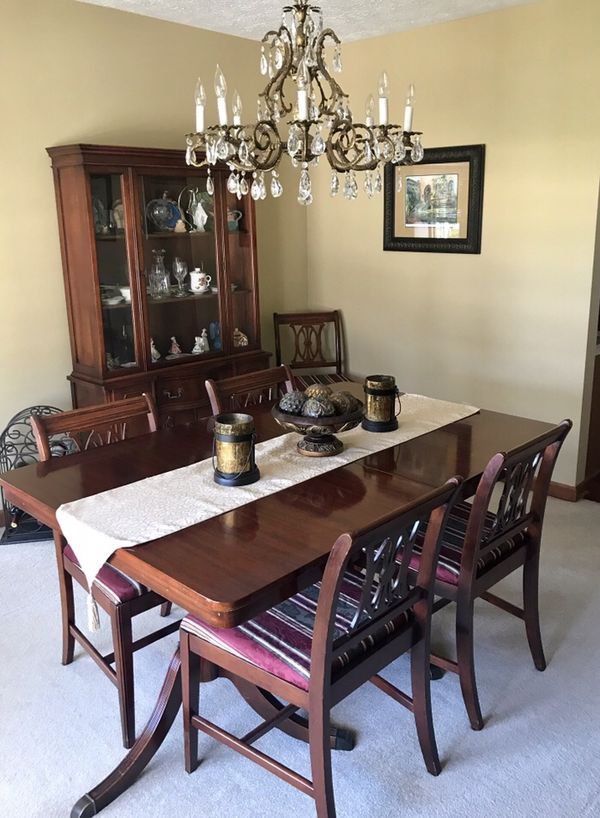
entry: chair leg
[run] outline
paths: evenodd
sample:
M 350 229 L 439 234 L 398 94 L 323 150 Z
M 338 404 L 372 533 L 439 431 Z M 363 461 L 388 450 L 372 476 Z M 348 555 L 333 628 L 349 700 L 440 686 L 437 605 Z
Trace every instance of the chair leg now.
M 546 668 L 546 661 L 544 653 L 540 629 L 538 593 L 539 581 L 539 552 L 528 558 L 523 565 L 523 600 L 524 618 L 528 642 L 535 668 L 543 672 Z
M 73 662 L 75 641 L 71 631 L 71 626 L 75 624 L 75 616 L 73 586 L 73 580 L 71 576 L 64 568 L 62 564 L 58 564 L 58 568 L 61 609 L 62 631 L 62 664 L 67 665 Z
M 198 731 L 191 724 L 192 715 L 197 714 L 199 710 L 200 678 L 200 659 L 196 653 L 190 652 L 189 635 L 186 631 L 180 630 L 180 645 L 182 684 L 184 743 L 184 752 L 185 768 L 188 773 L 192 773 L 198 766 Z
M 433 775 L 438 775 L 441 770 L 433 723 L 431 704 L 429 650 L 424 640 L 420 640 L 411 650 L 411 675 L 413 706 L 413 713 L 419 742 L 427 770 Z
M 483 727 L 483 723 L 476 682 L 474 659 L 473 628 L 473 600 L 463 603 L 459 599 L 456 610 L 456 641 L 458 670 L 463 698 L 472 729 L 480 731 Z
M 118 692 L 121 722 L 123 745 L 126 749 L 130 748 L 135 740 L 134 674 L 133 669 L 132 630 L 132 623 L 130 614 L 126 611 L 124 605 L 115 605 L 110 614 L 114 648 L 116 680 Z
M 163 617 L 169 616 L 171 612 L 172 604 L 171 602 L 166 601 L 161 604 L 160 609 L 160 616 Z
M 330 726 L 329 709 L 324 707 L 324 703 L 319 702 L 316 708 L 309 707 L 309 742 L 312 778 L 314 790 L 314 797 L 316 804 L 317 818 L 335 818 L 336 814 L 332 777 L 330 737 Z

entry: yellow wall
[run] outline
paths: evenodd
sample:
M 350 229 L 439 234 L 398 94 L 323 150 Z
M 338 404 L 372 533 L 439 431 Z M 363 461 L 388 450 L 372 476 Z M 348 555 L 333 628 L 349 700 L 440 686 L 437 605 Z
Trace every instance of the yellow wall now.
M 71 363 L 52 177 L 46 146 L 83 142 L 184 149 L 183 135 L 193 128 L 193 93 L 197 74 L 201 75 L 210 91 L 216 63 L 220 63 L 233 89 L 236 84 L 248 111 L 254 114 L 257 92 L 263 83 L 258 70 L 259 46 L 255 42 L 67 0 L 2 0 L 0 16 L 0 304 L 0 430 L 14 413 L 33 403 L 51 403 L 68 409 L 71 400 L 66 379 Z M 267 201 L 259 206 L 259 269 L 266 345 L 271 347 L 272 311 L 306 306 L 306 216 L 296 203 L 284 172 L 281 179 L 288 190 L 282 201 Z M 291 254 L 283 246 L 284 234 L 296 250 Z M 209 107 L 209 119 L 216 120 L 216 110 Z
M 546 1 L 344 46 L 342 84 L 351 97 L 352 110 L 361 115 L 368 92 L 375 92 L 378 71 L 387 68 L 393 91 L 392 116 L 401 117 L 406 85 L 413 80 L 417 93 L 415 127 L 424 131 L 424 145 L 435 146 L 486 143 L 482 255 L 387 252 L 382 251 L 382 202 L 331 200 L 327 194 L 328 173 L 320 169 L 315 200 L 308 215 L 308 289 L 310 306 L 337 306 L 343 310 L 352 372 L 365 375 L 369 369 L 394 373 L 402 389 L 473 403 L 482 407 L 553 421 L 569 416 L 577 423 L 559 462 L 556 479 L 572 485 L 583 477 L 584 451 L 576 468 L 586 361 L 592 343 L 588 331 L 600 160 L 600 107 L 598 103 L 600 4 L 596 0 Z

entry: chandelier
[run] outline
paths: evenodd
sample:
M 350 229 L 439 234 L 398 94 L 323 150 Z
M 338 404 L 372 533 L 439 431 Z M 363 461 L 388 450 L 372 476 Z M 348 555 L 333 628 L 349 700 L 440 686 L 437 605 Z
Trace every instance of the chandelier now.
M 322 10 L 304 0 L 283 8 L 281 26 L 264 34 L 261 45 L 260 72 L 269 79 L 258 99 L 257 121 L 250 125 L 242 124 L 242 102 L 236 90 L 232 96 L 232 124 L 228 124 L 227 85 L 222 71 L 217 64 L 215 83 L 219 124 L 205 127 L 206 92 L 200 78 L 196 86 L 196 132 L 186 135 L 186 161 L 188 165 L 208 168 L 207 191 L 211 196 L 215 188 L 210 169 L 219 161 L 226 163 L 230 170 L 226 188 L 239 199 L 249 193 L 255 201 L 267 197 L 265 174 L 271 172 L 270 193 L 277 199 L 284 191 L 277 171 L 283 155 L 287 154 L 294 166 L 300 168 L 298 202 L 310 205 L 314 199 L 310 170 L 324 155 L 331 168 L 330 194 L 334 197 L 341 191 L 346 199 L 353 200 L 358 196 L 357 172 L 363 174 L 363 187 L 369 198 L 382 190 L 382 169 L 385 164 L 410 164 L 421 161 L 424 155 L 420 132 L 413 131 L 414 87 L 409 85 L 402 127 L 388 122 L 389 84 L 386 72 L 381 73 L 378 84 L 378 106 L 372 94 L 367 98 L 365 123 L 355 122 L 349 106 L 349 99 L 333 76 L 342 70 L 341 41 L 331 28 L 323 28 Z M 379 121 L 375 125 L 376 107 Z

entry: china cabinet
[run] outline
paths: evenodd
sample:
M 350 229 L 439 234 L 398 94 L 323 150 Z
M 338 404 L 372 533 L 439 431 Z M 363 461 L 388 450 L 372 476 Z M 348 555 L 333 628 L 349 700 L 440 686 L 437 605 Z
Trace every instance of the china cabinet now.
M 212 169 L 213 193 L 208 195 L 206 170 L 186 167 L 183 151 L 86 145 L 73 145 L 49 148 L 54 176 L 73 366 L 70 380 L 74 408 L 147 392 L 155 397 L 163 426 L 188 421 L 211 414 L 203 382 L 268 367 L 269 354 L 260 349 L 260 333 L 254 204 L 249 196 L 240 201 L 226 189 L 227 168 Z

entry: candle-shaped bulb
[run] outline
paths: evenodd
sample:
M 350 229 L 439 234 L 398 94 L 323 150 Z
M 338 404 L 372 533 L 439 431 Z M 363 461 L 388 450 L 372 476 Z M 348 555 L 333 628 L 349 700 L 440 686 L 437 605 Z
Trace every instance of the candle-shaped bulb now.
M 227 91 L 227 86 L 225 78 L 223 73 L 218 63 L 215 74 L 215 83 L 214 87 L 217 98 L 225 98 Z
M 378 93 L 379 97 L 387 97 L 389 93 L 389 82 L 387 72 L 383 71 L 379 77 L 378 88 Z
M 366 123 L 368 127 L 372 127 L 374 124 L 375 102 L 373 94 L 370 94 L 366 101 Z
M 218 64 L 215 75 L 215 91 L 217 98 L 218 113 L 220 126 L 227 126 L 227 105 L 226 101 L 227 85 L 222 71 Z
M 233 120 L 233 124 L 238 126 L 241 125 L 242 115 L 242 102 L 239 94 L 236 89 L 234 94 L 232 106 Z
M 310 76 L 308 68 L 306 62 L 304 58 L 302 58 L 299 64 L 297 69 L 296 80 L 298 89 L 307 89 L 310 83 Z
M 383 71 L 379 78 L 378 86 L 379 108 L 379 126 L 387 126 L 388 122 L 388 102 L 389 84 L 387 72 Z
M 204 117 L 206 97 L 206 93 L 200 77 L 199 76 L 195 90 L 196 114 L 196 132 L 201 133 L 204 131 Z
M 413 113 L 414 109 L 415 93 L 414 85 L 411 83 L 408 88 L 407 93 L 406 104 L 404 114 L 403 130 L 406 132 L 412 132 L 412 127 Z
M 206 102 L 206 93 L 200 77 L 199 77 L 196 84 L 195 93 L 195 100 L 197 105 L 204 105 Z

